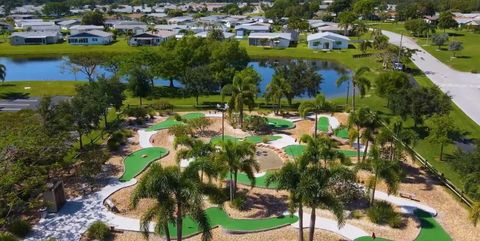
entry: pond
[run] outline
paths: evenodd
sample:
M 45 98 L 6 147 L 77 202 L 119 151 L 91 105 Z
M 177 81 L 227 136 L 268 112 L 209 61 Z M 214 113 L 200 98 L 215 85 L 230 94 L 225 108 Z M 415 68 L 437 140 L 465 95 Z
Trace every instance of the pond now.
M 7 70 L 6 81 L 72 81 L 84 81 L 88 78 L 82 73 L 74 73 L 70 71 L 66 64 L 68 61 L 68 57 L 40 58 L 10 58 L 0 57 L 0 64 L 5 65 Z M 347 87 L 346 82 L 337 88 L 336 81 L 346 69 L 336 62 L 312 60 L 305 60 L 308 64 L 312 65 L 323 78 L 323 82 L 319 86 L 321 92 L 328 98 L 340 97 L 346 95 Z M 262 80 L 259 86 L 262 93 L 264 92 L 267 85 L 271 80 L 275 72 L 274 67 L 288 63 L 289 59 L 263 59 L 261 60 L 252 60 L 248 65 L 252 67 L 260 74 Z M 95 75 L 104 75 L 108 76 L 110 74 L 105 68 L 98 68 Z M 159 79 L 154 82 L 159 86 L 166 86 L 170 83 L 165 80 Z M 180 82 L 175 82 L 175 86 L 181 86 Z M 306 95 L 301 97 L 307 97 Z

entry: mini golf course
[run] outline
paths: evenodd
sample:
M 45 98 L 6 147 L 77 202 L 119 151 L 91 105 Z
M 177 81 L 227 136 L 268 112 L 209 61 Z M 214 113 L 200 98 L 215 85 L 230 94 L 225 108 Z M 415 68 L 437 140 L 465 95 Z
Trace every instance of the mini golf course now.
M 257 144 L 263 142 L 263 138 L 266 137 L 267 137 L 269 141 L 277 140 L 281 138 L 280 136 L 269 135 L 263 136 L 256 136 L 258 135 L 253 136 L 249 136 L 245 138 L 239 138 L 228 135 L 225 135 L 224 138 L 225 141 L 231 140 L 232 142 L 245 141 L 249 142 L 253 144 Z M 215 145 L 223 143 L 222 142 L 222 136 L 220 135 L 212 138 L 211 138 L 210 142 Z
M 264 231 L 286 226 L 298 221 L 298 217 L 294 216 L 282 216 L 270 218 L 258 219 L 236 219 L 229 217 L 225 211 L 219 208 L 214 207 L 206 209 L 206 214 L 209 220 L 211 228 L 219 226 L 229 232 L 236 233 L 244 233 Z M 190 217 L 188 216 L 183 219 L 182 232 L 182 237 L 188 237 L 201 233 L 197 223 Z M 177 229 L 173 223 L 169 223 L 170 236 L 175 237 L 177 233 Z
M 265 175 L 258 177 L 255 178 L 255 187 L 267 189 L 275 189 L 277 188 L 277 184 L 275 183 L 271 183 L 268 187 L 266 184 L 266 180 L 269 175 L 270 175 L 275 171 L 267 171 Z M 239 172 L 237 175 L 237 183 L 248 186 L 252 185 L 250 180 L 246 174 L 242 172 Z M 228 173 L 225 179 L 230 181 L 230 177 Z
M 155 131 L 165 129 L 167 129 L 173 126 L 181 124 L 184 124 L 184 122 L 175 120 L 174 117 L 170 117 L 170 118 L 166 120 L 156 124 L 148 128 L 147 127 L 147 131 Z M 182 119 L 189 120 L 198 118 L 205 117 L 205 114 L 201 113 L 189 113 L 182 116 L 181 115 Z
M 349 135 L 348 130 L 347 128 L 339 128 L 335 130 L 335 136 L 339 137 L 343 139 L 349 139 Z
M 283 149 L 287 155 L 294 157 L 298 157 L 298 156 L 302 155 L 305 150 L 306 146 L 304 145 L 290 145 L 283 148 Z M 347 157 L 356 157 L 357 155 L 357 151 L 355 150 L 348 150 L 338 149 L 337 151 L 344 154 Z M 361 156 L 363 153 L 364 152 L 360 152 Z
M 291 121 L 283 119 L 271 118 L 267 118 L 268 124 L 274 129 L 290 129 L 295 127 L 295 124 Z
M 168 154 L 168 150 L 164 148 L 158 147 L 149 147 L 136 151 L 129 155 L 124 159 L 124 171 L 123 175 L 118 179 L 123 182 L 131 180 L 133 178 L 143 171 L 148 165 L 154 161 L 164 157 Z
M 322 116 L 318 119 L 317 125 L 317 129 L 320 131 L 324 132 L 328 132 L 329 130 L 329 121 L 328 117 Z

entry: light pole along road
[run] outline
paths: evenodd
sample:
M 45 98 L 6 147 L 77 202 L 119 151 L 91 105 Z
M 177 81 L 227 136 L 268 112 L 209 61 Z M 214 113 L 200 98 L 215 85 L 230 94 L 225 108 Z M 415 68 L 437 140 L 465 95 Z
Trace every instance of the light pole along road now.
M 452 98 L 453 102 L 468 116 L 480 126 L 480 74 L 476 74 L 458 71 L 451 68 L 437 59 L 418 45 L 415 41 L 408 37 L 404 36 L 403 37 L 399 34 L 388 31 L 382 30 L 383 34 L 388 37 L 390 43 L 399 46 L 401 45 L 406 48 L 420 50 L 412 55 L 412 60 L 415 65 L 426 74 L 428 78 L 444 92 L 449 94 Z

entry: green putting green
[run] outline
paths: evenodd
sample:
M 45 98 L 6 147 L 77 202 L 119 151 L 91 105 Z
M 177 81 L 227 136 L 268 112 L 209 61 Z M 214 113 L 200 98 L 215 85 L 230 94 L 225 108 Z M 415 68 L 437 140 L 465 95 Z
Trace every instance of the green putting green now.
M 271 135 L 261 136 L 256 135 L 254 136 L 249 136 L 245 138 L 245 141 L 251 142 L 251 143 L 255 144 L 263 142 L 263 138 L 266 137 L 268 138 L 268 141 L 272 141 L 280 139 L 282 137 L 278 136 Z
M 290 145 L 283 148 L 283 149 L 287 155 L 294 157 L 297 157 L 302 155 L 306 148 L 306 146 L 304 145 Z
M 168 154 L 168 150 L 164 148 L 158 147 L 148 147 L 150 148 L 145 148 L 137 151 L 127 156 L 124 160 L 124 171 L 123 175 L 118 179 L 121 181 L 129 181 L 140 173 L 151 163 L 156 160 L 160 159 Z
M 268 189 L 276 189 L 277 187 L 276 183 L 273 183 L 267 187 L 266 182 L 267 177 L 273 173 L 273 171 L 267 171 L 265 175 L 258 177 L 255 178 L 255 187 L 263 188 Z M 246 174 L 242 172 L 240 172 L 239 174 L 238 172 L 237 181 L 240 185 L 241 184 L 249 186 L 251 185 L 251 181 L 250 180 Z M 225 180 L 230 180 L 230 177 L 228 173 Z
M 220 135 L 218 136 L 212 137 L 210 141 L 213 145 L 218 145 L 222 143 L 222 135 Z M 237 142 L 240 141 L 240 138 L 238 138 L 228 135 L 224 135 L 224 140 L 227 141 Z
M 235 142 L 243 140 L 251 143 L 255 144 L 263 142 L 263 139 L 265 136 L 249 136 L 243 139 L 234 137 L 233 136 L 225 135 L 224 137 L 226 142 L 227 141 L 229 140 Z M 222 136 L 220 135 L 221 136 L 216 136 L 212 138 L 211 138 L 210 142 L 215 145 L 222 143 Z M 265 137 L 268 137 L 269 141 L 277 140 L 281 138 L 280 136 L 268 135 Z
M 345 139 L 348 139 L 349 137 L 348 128 L 339 128 L 335 130 L 335 136 Z
M 148 128 L 147 127 L 147 131 L 154 131 L 158 130 L 167 129 L 173 126 L 181 124 L 184 124 L 184 122 L 175 120 L 174 117 L 169 117 L 167 120 L 163 121 L 152 126 Z M 189 120 L 195 119 L 198 118 L 205 117 L 205 114 L 201 113 L 189 113 L 182 116 L 182 119 Z
M 283 119 L 273 118 L 267 118 L 268 123 L 272 128 L 277 129 L 290 129 L 295 127 L 295 124 L 291 121 Z
M 317 129 L 320 131 L 324 132 L 328 132 L 329 128 L 329 121 L 328 117 L 322 116 L 318 119 L 317 125 Z
M 230 217 L 223 209 L 214 207 L 206 209 L 206 214 L 212 228 L 219 226 L 229 232 L 237 232 L 243 233 L 265 231 L 289 225 L 298 221 L 298 217 L 294 216 L 282 216 L 270 218 L 256 219 L 235 219 Z M 188 216 L 183 219 L 182 232 L 182 237 L 188 237 L 201 233 L 197 223 L 190 217 Z M 173 223 L 169 223 L 170 236 L 175 237 L 177 233 L 177 229 Z
M 355 150 L 347 150 L 339 149 L 338 152 L 342 153 L 347 157 L 356 157 L 358 156 L 358 152 Z M 360 152 L 360 155 L 363 155 L 363 152 Z
M 418 209 L 414 211 L 415 215 L 419 218 L 421 225 L 421 229 L 419 234 L 414 241 L 451 241 L 452 239 L 435 219 L 428 213 L 422 210 Z M 370 237 L 362 237 L 354 240 L 357 241 L 378 241 L 376 240 L 385 241 L 391 241 L 391 240 L 380 238 L 376 238 L 375 240 Z

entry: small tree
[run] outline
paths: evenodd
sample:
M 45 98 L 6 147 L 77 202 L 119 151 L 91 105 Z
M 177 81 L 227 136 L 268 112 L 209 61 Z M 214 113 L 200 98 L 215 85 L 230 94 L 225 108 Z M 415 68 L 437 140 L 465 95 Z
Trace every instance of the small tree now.
M 426 124 L 429 129 L 429 135 L 427 138 L 428 141 L 433 144 L 440 144 L 440 161 L 443 161 L 444 145 L 449 143 L 455 138 L 458 133 L 458 129 L 456 128 L 453 120 L 447 115 L 440 115 L 436 114 L 429 119 L 427 119 Z
M 453 54 L 454 59 L 456 56 L 456 52 L 462 50 L 463 48 L 463 43 L 458 41 L 454 41 L 450 42 L 450 43 L 448 48 L 450 52 L 451 50 Z
M 131 71 L 129 75 L 128 85 L 128 89 L 131 91 L 133 96 L 138 97 L 140 102 L 140 107 L 142 104 L 142 98 L 146 97 L 151 93 L 152 89 L 151 84 L 150 86 L 149 79 L 150 79 L 145 72 L 140 69 L 136 68 L 132 70 Z
M 458 25 L 458 24 L 454 18 L 454 15 L 450 12 L 444 12 L 440 13 L 437 26 L 443 30 L 445 34 L 446 29 L 452 28 L 456 28 Z
M 91 11 L 86 13 L 85 13 L 83 17 L 82 18 L 82 22 L 81 20 L 82 25 L 92 25 L 103 26 L 105 21 L 104 17 L 102 13 L 98 11 Z
M 364 54 L 366 53 L 367 49 L 372 47 L 372 45 L 370 41 L 366 40 L 361 40 L 359 47 L 361 52 Z
M 435 34 L 432 36 L 432 40 L 435 46 L 436 45 L 440 50 L 440 47 L 444 45 L 448 40 L 448 34 Z
M 98 67 L 106 62 L 107 58 L 104 54 L 96 53 L 98 54 L 86 53 L 82 53 L 80 54 L 76 54 L 69 57 L 69 61 L 66 63 L 71 72 L 75 73 L 80 72 L 86 75 L 90 83 L 94 81 L 94 76 Z

